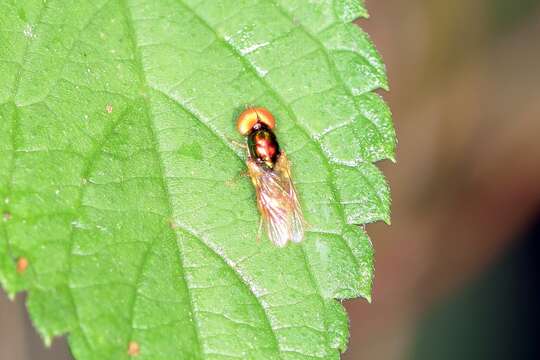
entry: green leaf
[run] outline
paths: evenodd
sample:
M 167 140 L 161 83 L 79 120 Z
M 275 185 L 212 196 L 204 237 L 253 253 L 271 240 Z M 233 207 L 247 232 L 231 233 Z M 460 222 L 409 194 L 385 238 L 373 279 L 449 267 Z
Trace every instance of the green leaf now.
M 384 178 L 372 162 L 394 156 L 395 136 L 387 106 L 372 90 L 388 87 L 384 67 L 367 35 L 349 21 L 367 15 L 361 0 L 219 0 L 110 0 L 89 1 L 31 0 L 0 3 L 0 208 L 4 214 L 0 230 L 0 281 L 9 294 L 27 290 L 29 315 L 46 341 L 66 333 L 75 359 L 127 359 L 129 342 L 138 344 L 140 359 L 233 359 L 337 359 L 346 346 L 349 322 L 339 300 L 361 296 L 370 299 L 373 270 L 373 249 L 365 232 L 357 224 L 389 219 L 389 193 Z M 239 176 L 245 169 L 245 154 L 232 144 L 243 139 L 235 130 L 235 118 L 248 104 L 268 107 L 277 118 L 277 136 L 291 159 L 293 175 L 309 227 L 304 244 L 277 248 L 265 238 L 256 242 L 259 217 L 250 180 Z

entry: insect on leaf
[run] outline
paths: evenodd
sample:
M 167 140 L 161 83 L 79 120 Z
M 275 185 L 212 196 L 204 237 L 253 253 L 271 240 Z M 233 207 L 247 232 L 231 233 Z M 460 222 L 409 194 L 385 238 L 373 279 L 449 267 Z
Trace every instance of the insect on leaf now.
M 373 162 L 394 157 L 395 136 L 387 106 L 373 90 L 387 87 L 384 65 L 365 33 L 350 21 L 367 14 L 361 0 L 216 0 L 102 0 L 90 1 L 30 0 L 0 3 L 0 225 L 0 281 L 7 294 L 28 291 L 27 305 L 34 325 L 47 342 L 54 336 L 67 335 L 74 359 L 127 359 L 135 355 L 142 359 L 337 359 L 346 347 L 349 321 L 339 300 L 361 296 L 370 299 L 373 270 L 373 249 L 365 231 L 356 224 L 389 219 L 389 194 L 385 180 Z M 245 152 L 232 144 L 243 139 L 235 130 L 235 118 L 248 105 L 266 106 L 276 117 L 276 134 L 291 163 L 291 171 L 307 224 L 304 242 L 278 249 L 264 237 L 256 242 L 259 218 L 252 185 L 241 173 L 246 170 Z

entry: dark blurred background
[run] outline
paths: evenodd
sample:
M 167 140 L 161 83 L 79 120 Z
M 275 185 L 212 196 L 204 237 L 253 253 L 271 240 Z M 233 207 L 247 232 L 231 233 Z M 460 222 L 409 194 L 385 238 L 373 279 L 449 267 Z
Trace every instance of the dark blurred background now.
M 399 140 L 397 164 L 380 163 L 391 184 L 393 196 L 392 225 L 376 224 L 367 226 L 376 250 L 376 276 L 373 305 L 357 299 L 346 303 L 351 319 L 351 339 L 345 359 L 390 360 L 459 360 L 539 359 L 540 285 L 536 275 L 540 265 L 540 56 L 540 0 L 367 0 L 372 20 L 358 22 L 369 33 L 383 56 L 388 68 L 391 92 L 383 94 L 392 108 Z M 0 292 L 0 360 L 61 360 L 70 358 L 64 339 L 57 339 L 47 351 L 26 317 L 23 294 L 12 303 Z

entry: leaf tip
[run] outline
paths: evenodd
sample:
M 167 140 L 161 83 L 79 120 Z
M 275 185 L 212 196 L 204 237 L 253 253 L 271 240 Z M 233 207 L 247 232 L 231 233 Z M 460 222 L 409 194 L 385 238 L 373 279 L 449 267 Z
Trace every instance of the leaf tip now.
M 370 18 L 370 15 L 366 8 L 365 8 L 362 3 L 362 7 L 358 14 L 358 16 L 359 18 L 368 19 Z
M 3 285 L 5 293 L 6 293 L 9 300 L 13 302 L 16 298 L 16 292 L 12 290 L 10 290 L 10 288 L 4 285 Z
M 46 347 L 46 348 L 50 348 L 52 344 L 52 337 L 47 335 L 42 335 L 42 338 L 44 343 Z
M 370 292 L 363 295 L 363 296 L 368 303 L 371 304 L 372 304 L 372 296 Z
M 361 18 L 365 18 L 365 19 L 369 18 L 369 14 L 366 8 L 364 0 L 344 0 L 340 5 L 345 13 L 344 20 L 349 22 Z

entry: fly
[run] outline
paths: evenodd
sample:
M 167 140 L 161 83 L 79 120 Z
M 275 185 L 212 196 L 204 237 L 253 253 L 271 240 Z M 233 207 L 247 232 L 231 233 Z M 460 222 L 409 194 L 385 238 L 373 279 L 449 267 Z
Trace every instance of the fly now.
M 296 191 L 291 178 L 290 163 L 285 153 L 280 147 L 273 130 L 275 126 L 275 120 L 273 116 L 267 109 L 260 107 L 246 109 L 239 117 L 237 123 L 237 128 L 240 134 L 246 137 L 247 145 L 247 162 L 248 174 L 256 190 L 257 205 L 261 216 L 261 221 L 259 229 L 264 225 L 269 238 L 276 246 L 283 247 L 290 241 L 300 243 L 304 237 L 304 219 Z

